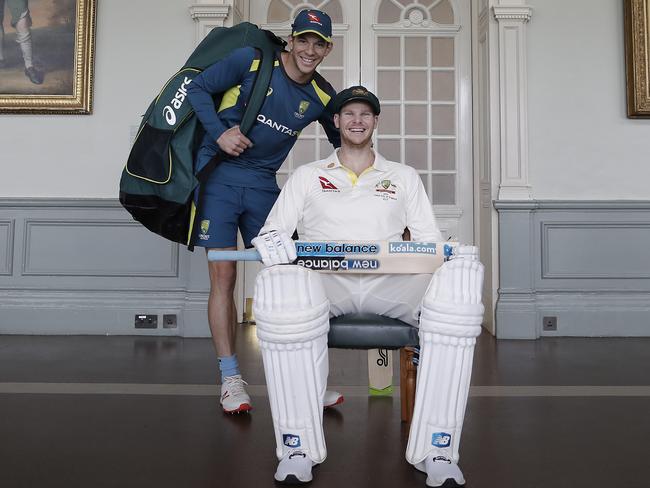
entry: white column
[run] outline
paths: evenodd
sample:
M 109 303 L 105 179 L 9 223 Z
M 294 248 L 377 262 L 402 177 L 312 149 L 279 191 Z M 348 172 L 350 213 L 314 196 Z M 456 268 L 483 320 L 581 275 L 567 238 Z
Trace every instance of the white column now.
M 483 302 L 485 306 L 484 327 L 494 335 L 495 331 L 495 313 L 499 284 L 499 271 L 498 215 L 491 202 L 498 200 L 500 180 L 500 153 L 499 80 L 498 23 L 492 16 L 492 11 L 488 0 L 479 0 L 478 8 L 473 10 L 474 111 L 474 188 L 479 189 L 474 201 L 474 231 L 475 241 L 480 250 L 480 259 L 485 267 L 484 291 Z
M 529 200 L 533 198 L 529 182 L 528 154 L 527 65 L 526 26 L 532 15 L 532 9 L 524 5 L 496 5 L 492 7 L 494 16 L 498 24 L 498 45 L 500 116 L 500 171 L 499 200 Z M 511 4 L 520 2 L 510 0 Z
M 215 27 L 233 26 L 233 6 L 234 0 L 213 0 L 207 3 L 207 0 L 199 0 L 189 7 L 190 15 L 195 22 L 195 45 L 198 45 L 203 38 Z

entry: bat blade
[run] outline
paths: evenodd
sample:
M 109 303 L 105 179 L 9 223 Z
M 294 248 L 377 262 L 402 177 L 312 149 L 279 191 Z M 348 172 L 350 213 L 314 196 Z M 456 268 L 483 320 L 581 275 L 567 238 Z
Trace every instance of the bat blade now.
M 387 241 L 365 242 L 350 241 L 318 242 L 297 241 L 295 244 L 298 258 L 295 263 L 304 267 L 321 272 L 338 273 L 416 274 L 421 273 L 432 273 L 454 253 L 457 243 L 453 242 L 428 243 L 405 241 Z M 258 261 L 262 258 L 256 250 L 236 251 L 218 251 L 212 250 L 208 252 L 208 261 Z
M 370 395 L 377 396 L 385 396 L 392 395 L 393 391 L 392 381 L 393 377 L 393 351 L 385 349 L 373 349 L 368 351 L 368 368 L 369 390 Z
M 307 242 L 297 241 L 296 248 L 298 257 L 296 264 L 321 272 L 336 273 L 360 273 L 405 274 L 432 273 L 446 260 L 452 255 L 457 244 L 451 242 L 427 243 L 400 241 L 356 242 L 350 241 L 328 242 Z

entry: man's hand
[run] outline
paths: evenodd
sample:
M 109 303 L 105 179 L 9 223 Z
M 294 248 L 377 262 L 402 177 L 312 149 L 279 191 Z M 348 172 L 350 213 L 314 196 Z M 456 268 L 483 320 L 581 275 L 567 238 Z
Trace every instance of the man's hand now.
M 239 126 L 235 126 L 222 133 L 216 142 L 222 151 L 231 156 L 239 156 L 246 149 L 252 147 L 252 142 L 240 131 Z
M 261 256 L 264 265 L 269 266 L 273 265 L 293 262 L 297 258 L 295 243 L 287 233 L 273 230 L 260 235 L 251 241 L 254 246 Z

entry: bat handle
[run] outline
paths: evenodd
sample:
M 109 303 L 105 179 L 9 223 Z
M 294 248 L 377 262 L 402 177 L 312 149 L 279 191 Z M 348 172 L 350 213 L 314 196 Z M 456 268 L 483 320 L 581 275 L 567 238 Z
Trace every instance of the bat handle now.
M 212 250 L 208 251 L 208 261 L 261 261 L 261 257 L 257 250 L 252 249 L 250 250 L 239 251 L 233 250 L 226 250 L 222 251 Z

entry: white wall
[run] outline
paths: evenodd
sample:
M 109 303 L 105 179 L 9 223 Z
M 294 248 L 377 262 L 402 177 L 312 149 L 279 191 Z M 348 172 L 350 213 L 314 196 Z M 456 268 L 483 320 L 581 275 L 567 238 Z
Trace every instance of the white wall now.
M 528 55 L 530 181 L 535 199 L 650 199 L 650 119 L 634 120 L 626 118 L 623 3 L 619 0 L 528 0 L 534 11 L 528 29 Z
M 650 120 L 630 120 L 626 116 L 622 1 L 617 0 L 527 0 L 535 11 L 528 27 L 529 123 L 530 178 L 534 199 L 650 199 L 650 163 Z M 187 10 L 192 0 L 161 1 L 157 0 L 112 0 L 98 2 L 94 102 L 94 113 L 89 116 L 0 115 L 0 197 L 84 197 L 115 198 L 120 174 L 129 150 L 131 128 L 139 123 L 139 117 L 168 76 L 184 62 L 194 44 L 194 26 Z
M 188 11 L 191 0 L 162 1 L 158 0 L 112 0 L 98 2 L 95 55 L 94 114 L 85 116 L 67 115 L 0 115 L 0 168 L 0 197 L 78 197 L 117 198 L 119 178 L 130 148 L 131 127 L 139 124 L 141 115 L 168 77 L 182 65 L 194 46 L 194 26 Z

